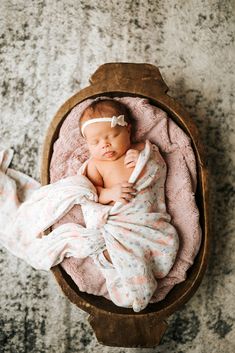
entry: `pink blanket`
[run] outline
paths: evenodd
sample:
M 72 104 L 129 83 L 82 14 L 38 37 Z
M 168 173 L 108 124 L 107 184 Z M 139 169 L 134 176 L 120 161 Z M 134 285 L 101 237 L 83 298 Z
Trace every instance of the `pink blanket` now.
M 157 145 L 167 165 L 166 194 L 166 203 L 168 212 L 172 218 L 171 222 L 177 230 L 180 238 L 180 248 L 173 268 L 165 278 L 159 280 L 158 287 L 151 301 L 161 301 L 176 284 L 185 280 L 187 270 L 192 264 L 200 246 L 201 238 L 201 230 L 199 222 L 199 214 L 195 199 L 195 194 L 197 182 L 195 158 L 190 139 L 167 115 L 164 111 L 152 105 L 144 98 L 123 97 L 114 99 L 119 100 L 129 108 L 135 121 L 136 128 L 134 138 L 136 142 L 146 139 Z M 66 118 L 60 129 L 59 137 L 54 144 L 54 148 L 50 168 L 50 182 L 54 182 L 64 177 L 76 174 L 80 166 L 89 156 L 88 151 L 79 130 L 79 119 L 83 111 L 94 99 L 88 99 L 75 107 Z M 109 299 L 105 280 L 102 274 L 91 258 L 80 260 L 71 257 L 63 261 L 62 265 L 66 272 L 70 275 L 81 291 L 97 295 L 101 295 Z M 73 222 L 85 225 L 80 206 L 78 204 L 58 222 L 54 224 L 53 229 L 64 223 Z

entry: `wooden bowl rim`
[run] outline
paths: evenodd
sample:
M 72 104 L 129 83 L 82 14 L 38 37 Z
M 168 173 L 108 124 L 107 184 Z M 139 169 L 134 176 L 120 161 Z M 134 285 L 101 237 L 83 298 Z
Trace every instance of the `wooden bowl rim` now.
M 55 266 L 52 271 L 56 279 L 62 290 L 69 299 L 80 308 L 94 315 L 111 313 L 118 315 L 138 316 L 145 315 L 158 315 L 158 317 L 166 317 L 170 315 L 182 305 L 191 298 L 199 286 L 205 272 L 208 261 L 209 247 L 209 210 L 208 201 L 209 197 L 208 190 L 208 171 L 205 165 L 205 159 L 202 146 L 199 138 L 197 128 L 183 107 L 174 99 L 163 92 L 157 92 L 158 96 L 150 94 L 147 95 L 137 89 L 134 92 L 131 88 L 113 89 L 101 89 L 96 83 L 81 90 L 67 100 L 59 109 L 55 115 L 49 126 L 43 146 L 41 165 L 41 176 L 42 184 L 45 185 L 45 164 L 46 166 L 46 173 L 48 179 L 50 162 L 48 156 L 51 156 L 50 151 L 53 145 L 52 140 L 58 137 L 58 132 L 57 135 L 55 130 L 59 128 L 73 108 L 78 104 L 89 98 L 94 98 L 98 96 L 132 96 L 145 98 L 149 99 L 150 104 L 154 104 L 165 111 L 179 125 L 179 121 L 185 132 L 190 136 L 195 154 L 198 171 L 198 184 L 201 184 L 201 190 L 200 194 L 203 202 L 203 214 L 204 228 L 202 227 L 202 242 L 198 253 L 193 264 L 188 271 L 193 272 L 192 279 L 187 277 L 186 280 L 176 285 L 162 301 L 149 305 L 150 309 L 146 309 L 139 313 L 134 313 L 132 309 L 120 308 L 113 304 L 108 306 L 115 306 L 108 310 L 93 304 L 88 300 L 84 299 L 83 296 L 89 298 L 93 297 L 93 295 L 79 291 L 79 293 L 72 288 L 65 279 L 63 275 L 63 271 L 60 265 Z M 176 296 L 175 300 L 161 308 L 162 304 L 174 289 L 180 286 L 185 287 L 180 296 Z M 199 256 L 201 258 L 198 269 L 194 271 L 195 263 Z M 154 307 L 161 307 L 154 312 Z M 110 302 L 110 301 L 102 297 L 105 301 Z

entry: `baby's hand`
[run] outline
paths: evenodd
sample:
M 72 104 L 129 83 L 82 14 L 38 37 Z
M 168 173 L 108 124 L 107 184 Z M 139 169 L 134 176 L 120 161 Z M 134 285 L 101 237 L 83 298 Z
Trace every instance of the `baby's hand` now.
M 126 153 L 125 160 L 124 158 L 124 163 L 127 168 L 134 167 L 135 167 L 137 161 L 140 153 L 138 150 L 133 149 L 129 149 Z
M 133 183 L 125 182 L 114 185 L 111 189 L 111 190 L 113 201 L 119 201 L 126 204 L 134 197 L 136 193 L 136 189 L 133 187 Z

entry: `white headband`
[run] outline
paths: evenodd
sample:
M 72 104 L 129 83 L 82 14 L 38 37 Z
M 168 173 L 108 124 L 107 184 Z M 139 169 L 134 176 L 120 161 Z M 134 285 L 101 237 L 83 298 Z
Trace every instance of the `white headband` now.
M 111 122 L 111 127 L 115 127 L 117 125 L 125 126 L 129 124 L 124 120 L 124 115 L 120 115 L 118 116 L 108 117 L 98 118 L 90 119 L 83 124 L 81 129 L 81 133 L 84 138 L 84 133 L 83 133 L 86 126 L 93 123 L 100 122 Z

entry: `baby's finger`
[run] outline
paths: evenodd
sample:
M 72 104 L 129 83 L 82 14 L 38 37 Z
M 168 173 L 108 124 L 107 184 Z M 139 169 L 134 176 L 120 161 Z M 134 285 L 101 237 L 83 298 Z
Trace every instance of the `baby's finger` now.
M 126 154 L 130 155 L 128 154 L 134 153 L 134 154 L 138 153 L 138 151 L 134 149 L 129 149 L 126 153 Z
M 123 187 L 133 187 L 134 183 L 132 182 L 133 183 L 127 182 L 122 182 L 121 185 Z
M 134 192 L 132 193 L 136 192 L 136 188 L 134 187 L 122 187 L 122 190 L 120 191 L 127 193 L 129 193 Z
M 121 196 L 121 198 L 123 198 L 127 200 L 129 200 L 133 198 L 134 196 L 130 194 L 126 193 L 122 193 Z
M 125 156 L 125 158 L 132 156 L 135 157 L 139 154 L 138 151 L 132 151 L 130 152 L 128 151 Z
M 126 152 L 126 156 L 130 156 L 131 155 L 136 156 L 138 153 L 138 151 L 134 150 L 129 150 Z
M 126 167 L 129 168 L 133 167 L 137 164 L 135 162 L 131 162 L 127 164 Z
M 124 164 L 127 164 L 136 160 L 137 159 L 132 157 L 128 157 L 124 160 Z
M 118 200 L 118 201 L 124 204 L 128 204 L 129 201 L 125 200 L 127 199 L 121 198 L 119 199 Z

